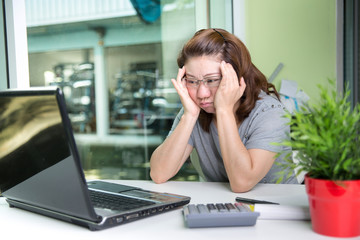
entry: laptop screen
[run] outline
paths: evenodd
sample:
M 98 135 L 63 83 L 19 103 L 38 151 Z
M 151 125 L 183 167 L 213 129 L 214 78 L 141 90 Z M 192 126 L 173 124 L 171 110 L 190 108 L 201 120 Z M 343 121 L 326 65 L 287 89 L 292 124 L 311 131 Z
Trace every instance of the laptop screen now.
M 40 95 L 18 96 L 15 94 L 4 94 L 0 95 L 0 193 L 4 192 L 9 189 L 66 158 L 71 154 L 67 143 L 57 102 L 56 95 Z

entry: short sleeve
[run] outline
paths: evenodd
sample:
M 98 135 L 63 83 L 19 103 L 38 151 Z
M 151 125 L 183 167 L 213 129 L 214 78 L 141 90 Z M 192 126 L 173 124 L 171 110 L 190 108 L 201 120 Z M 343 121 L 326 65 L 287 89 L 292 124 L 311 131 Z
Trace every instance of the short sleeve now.
M 179 123 L 183 114 L 184 114 L 184 110 L 185 109 L 181 108 L 174 120 L 172 125 L 171 129 L 168 134 L 167 137 L 170 136 L 175 129 Z M 192 133 L 189 139 L 189 142 L 188 143 L 192 146 L 194 145 L 193 140 L 193 135 Z
M 184 112 L 184 110 L 185 109 L 181 108 L 174 120 L 171 128 L 168 134 L 169 137 L 175 129 L 179 123 L 182 116 Z
M 284 148 L 281 146 L 276 145 L 273 143 L 282 143 L 284 140 L 289 138 L 290 128 L 289 123 L 288 125 L 289 120 L 285 117 L 284 118 L 285 112 L 282 103 L 276 104 L 263 104 L 259 107 L 251 120 L 247 134 L 246 149 L 262 149 L 274 152 L 281 152 Z

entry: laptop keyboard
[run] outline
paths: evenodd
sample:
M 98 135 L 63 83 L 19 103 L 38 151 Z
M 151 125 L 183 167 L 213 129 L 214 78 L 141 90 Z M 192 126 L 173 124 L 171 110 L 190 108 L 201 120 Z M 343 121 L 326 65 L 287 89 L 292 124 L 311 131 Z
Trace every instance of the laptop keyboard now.
M 100 208 L 104 208 L 119 211 L 125 211 L 137 208 L 151 205 L 155 204 L 154 202 L 127 197 L 101 192 L 90 190 L 90 197 L 94 207 Z

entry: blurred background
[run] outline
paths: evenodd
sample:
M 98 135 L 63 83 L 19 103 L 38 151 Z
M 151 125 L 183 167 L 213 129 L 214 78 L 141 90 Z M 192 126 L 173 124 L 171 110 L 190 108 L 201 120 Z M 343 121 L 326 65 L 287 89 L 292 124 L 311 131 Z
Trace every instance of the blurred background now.
M 309 96 L 310 102 L 318 100 L 316 84 L 326 83 L 328 78 L 337 79 L 337 0 L 150 0 L 146 1 L 136 0 L 25 0 L 25 5 L 29 66 L 30 86 L 59 86 L 65 94 L 70 118 L 72 122 L 86 177 L 90 179 L 149 179 L 149 159 L 155 148 L 164 140 L 181 105 L 180 101 L 170 79 L 176 77 L 177 69 L 176 58 L 184 43 L 199 29 L 212 27 L 223 28 L 237 35 L 248 47 L 255 64 L 280 90 L 282 80 L 290 80 L 297 83 L 297 87 Z M 189 159 L 173 180 L 198 181 L 199 177 Z

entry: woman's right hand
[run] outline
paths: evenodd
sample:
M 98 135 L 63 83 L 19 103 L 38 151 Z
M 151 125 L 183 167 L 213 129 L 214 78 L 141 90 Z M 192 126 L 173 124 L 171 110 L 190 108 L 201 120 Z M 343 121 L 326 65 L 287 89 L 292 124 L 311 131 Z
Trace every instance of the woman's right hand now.
M 185 81 L 182 80 L 185 74 L 185 66 L 183 66 L 183 67 L 179 69 L 177 77 L 177 79 L 171 79 L 172 82 L 179 96 L 184 109 L 184 114 L 189 114 L 192 116 L 197 118 L 200 112 L 200 108 L 191 98 L 188 92 Z

